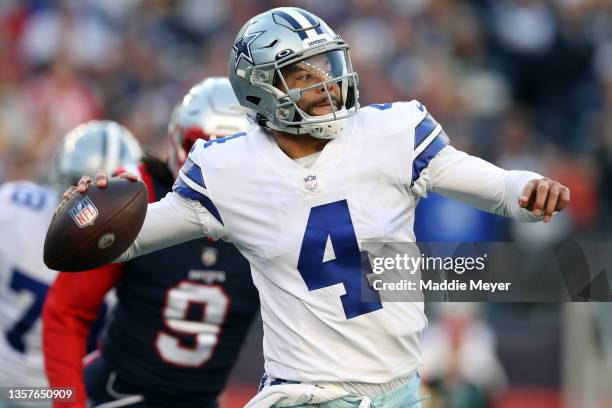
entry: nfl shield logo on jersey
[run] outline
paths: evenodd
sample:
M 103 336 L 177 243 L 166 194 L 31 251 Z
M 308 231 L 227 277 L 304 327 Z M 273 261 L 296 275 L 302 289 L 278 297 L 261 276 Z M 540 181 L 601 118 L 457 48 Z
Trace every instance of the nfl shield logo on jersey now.
M 91 200 L 87 197 L 77 201 L 69 211 L 70 215 L 79 228 L 84 228 L 93 224 L 95 220 L 98 216 L 98 211 Z
M 208 268 L 212 266 L 217 262 L 218 250 L 215 248 L 209 247 L 207 247 L 203 249 L 201 257 L 202 263 Z
M 317 177 L 313 175 L 310 175 L 305 178 L 304 179 L 305 188 L 310 191 L 315 191 L 317 187 Z

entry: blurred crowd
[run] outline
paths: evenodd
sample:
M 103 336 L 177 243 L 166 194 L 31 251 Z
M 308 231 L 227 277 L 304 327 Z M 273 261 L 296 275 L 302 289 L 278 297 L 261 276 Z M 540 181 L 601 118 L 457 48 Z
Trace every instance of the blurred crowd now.
M 572 203 L 561 226 L 550 230 L 560 239 L 563 234 L 606 240 L 612 230 L 612 190 L 607 187 L 612 177 L 612 0 L 296 0 L 289 3 L 273 0 L 1 0 L 0 11 L 0 180 L 28 179 L 45 182 L 59 138 L 75 125 L 93 118 L 117 120 L 133 132 L 147 151 L 164 157 L 167 126 L 172 108 L 192 85 L 208 76 L 227 75 L 227 60 L 236 32 L 250 17 L 272 7 L 288 5 L 302 6 L 326 20 L 350 45 L 353 65 L 360 76 L 360 100 L 362 105 L 399 100 L 419 99 L 445 128 L 455 146 L 508 168 L 534 170 L 558 180 L 572 188 Z M 460 324 L 468 334 L 486 330 L 477 324 Z M 456 333 L 457 323 L 448 324 L 434 333 Z M 448 334 L 448 347 L 458 342 Z M 436 368 L 454 371 L 453 365 Z M 533 229 L 522 232 L 533 238 Z
M 507 167 L 531 169 L 557 178 L 572 188 L 572 204 L 569 211 L 572 232 L 605 235 L 612 221 L 609 217 L 612 195 L 605 186 L 612 172 L 612 2 L 604 0 L 300 0 L 292 2 L 319 14 L 350 43 L 354 67 L 360 75 L 361 104 L 419 98 L 445 127 L 455 146 Z M 239 27 L 250 17 L 265 9 L 288 4 L 273 0 L 5 0 L 0 3 L 0 180 L 27 178 L 38 180 L 45 175 L 58 139 L 70 128 L 87 119 L 104 117 L 121 122 L 135 133 L 145 148 L 163 156 L 170 110 L 189 87 L 205 76 L 225 75 L 229 50 Z

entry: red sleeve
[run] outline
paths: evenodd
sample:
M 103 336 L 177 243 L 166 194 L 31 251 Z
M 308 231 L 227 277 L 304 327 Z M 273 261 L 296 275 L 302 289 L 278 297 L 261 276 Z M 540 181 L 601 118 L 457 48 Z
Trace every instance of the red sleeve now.
M 131 172 L 137 176 L 142 179 L 143 183 L 146 185 L 148 193 L 148 200 L 150 204 L 157 201 L 154 188 L 153 182 L 153 178 L 144 162 L 140 162 L 138 165 L 132 166 L 121 167 L 114 171 L 112 176 L 119 176 L 126 172 Z
M 72 408 L 86 408 L 86 394 L 82 369 L 82 361 L 86 353 L 87 341 L 91 326 L 96 319 L 101 305 L 107 292 L 116 285 L 123 275 L 122 264 L 110 264 L 91 271 L 76 273 L 59 273 L 46 298 L 43 311 L 43 347 L 46 373 L 51 387 L 74 387 L 76 391 L 77 401 L 73 403 L 55 403 L 53 407 Z

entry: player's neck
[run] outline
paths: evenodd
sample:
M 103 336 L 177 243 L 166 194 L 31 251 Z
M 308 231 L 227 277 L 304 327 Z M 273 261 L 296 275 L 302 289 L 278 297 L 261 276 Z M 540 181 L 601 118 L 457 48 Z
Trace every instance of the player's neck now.
M 308 156 L 322 151 L 329 140 L 318 139 L 308 135 L 297 135 L 273 130 L 272 134 L 280 149 L 293 160 Z

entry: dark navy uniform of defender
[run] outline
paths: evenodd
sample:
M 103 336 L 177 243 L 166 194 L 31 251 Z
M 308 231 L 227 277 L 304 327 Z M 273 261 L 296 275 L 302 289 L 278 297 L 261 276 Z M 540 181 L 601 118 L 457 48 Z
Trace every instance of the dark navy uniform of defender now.
M 81 385 L 80 354 L 69 353 L 73 359 L 66 359 L 66 348 L 81 349 L 82 334 L 107 291 L 115 286 L 118 302 L 99 353 L 83 370 L 87 398 L 96 405 L 115 400 L 131 407 L 215 407 L 240 348 L 259 306 L 259 298 L 251 280 L 249 264 L 231 244 L 198 239 L 153 253 L 123 264 L 110 265 L 90 273 L 80 274 L 61 273 L 52 288 L 45 309 L 45 347 L 47 370 L 52 386 L 76 386 L 80 406 L 85 406 L 85 391 Z M 138 169 L 149 190 L 149 201 L 158 201 L 172 188 L 172 176 L 166 164 L 155 160 L 146 160 Z

